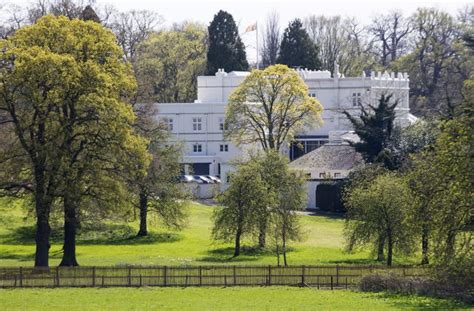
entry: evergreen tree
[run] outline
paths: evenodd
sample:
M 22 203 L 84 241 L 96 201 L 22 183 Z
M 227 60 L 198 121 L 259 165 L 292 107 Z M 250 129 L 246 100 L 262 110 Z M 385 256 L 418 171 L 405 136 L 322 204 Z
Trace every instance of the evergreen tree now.
M 319 70 L 321 67 L 321 63 L 318 57 L 319 49 L 317 45 L 313 43 L 305 29 L 303 27 L 302 22 L 298 19 L 293 20 L 285 30 L 280 48 L 280 53 L 276 63 L 285 64 L 290 67 L 302 67 L 314 70 Z
M 344 113 L 352 124 L 356 133 L 361 141 L 353 144 L 357 151 L 361 153 L 367 162 L 372 163 L 380 163 L 389 169 L 393 169 L 393 164 L 388 147 L 391 140 L 394 126 L 394 120 L 396 115 L 395 111 L 398 101 L 391 105 L 390 102 L 392 95 L 382 95 L 380 99 L 377 107 L 370 105 L 371 112 L 366 110 L 362 105 L 360 118 L 355 117 L 345 110 Z
M 93 21 L 97 23 L 101 23 L 101 21 L 100 19 L 93 8 L 89 5 L 87 5 L 82 12 L 79 18 L 85 21 Z
M 246 58 L 245 48 L 238 33 L 238 29 L 232 16 L 228 13 L 221 10 L 215 15 L 213 20 L 208 28 L 209 36 L 209 48 L 207 54 L 207 74 L 214 74 L 218 69 L 223 68 L 226 72 L 233 71 L 243 71 L 248 70 L 249 65 Z

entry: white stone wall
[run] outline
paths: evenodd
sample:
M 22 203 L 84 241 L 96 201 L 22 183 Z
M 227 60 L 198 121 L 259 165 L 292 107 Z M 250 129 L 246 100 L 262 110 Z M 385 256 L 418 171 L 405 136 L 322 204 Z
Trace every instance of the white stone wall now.
M 246 72 L 235 72 L 227 73 L 220 71 L 213 76 L 198 76 L 198 99 L 193 103 L 159 104 L 157 118 L 162 120 L 173 119 L 172 137 L 169 143 L 182 143 L 184 147 L 184 154 L 180 160 L 184 163 L 210 163 L 210 175 L 217 175 L 219 163 L 221 168 L 221 179 L 225 184 L 227 173 L 231 168 L 230 160 L 243 155 L 242 149 L 224 140 L 220 123 L 225 119 L 225 110 L 229 95 L 245 78 L 250 73 Z M 308 86 L 310 94 L 318 99 L 325 109 L 322 115 L 324 123 L 321 127 L 309 128 L 302 132 L 301 135 L 313 135 L 330 136 L 335 133 L 352 130 L 350 123 L 342 113 L 344 109 L 356 115 L 360 114 L 359 101 L 363 105 L 376 104 L 381 94 L 391 94 L 400 102 L 397 108 L 397 122 L 406 126 L 409 122 L 408 94 L 409 88 L 409 82 L 407 74 L 390 74 L 374 73 L 370 76 L 351 77 L 347 78 L 341 77 L 331 78 L 329 72 L 300 70 L 300 74 Z M 193 127 L 193 118 L 201 118 L 201 129 L 196 131 Z M 202 145 L 199 153 L 193 149 L 196 144 Z M 220 151 L 220 145 L 228 145 L 227 151 Z M 354 92 L 356 96 L 356 105 L 354 106 Z

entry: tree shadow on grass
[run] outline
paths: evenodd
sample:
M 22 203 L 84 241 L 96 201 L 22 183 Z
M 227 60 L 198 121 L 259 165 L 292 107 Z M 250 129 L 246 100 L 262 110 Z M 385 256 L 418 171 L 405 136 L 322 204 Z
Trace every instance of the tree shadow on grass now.
M 333 264 L 343 264 L 352 265 L 350 264 L 359 265 L 383 265 L 386 263 L 377 261 L 375 259 L 367 258 L 358 258 L 356 259 L 345 259 L 333 260 L 329 260 L 328 263 Z
M 150 232 L 146 237 L 137 237 L 135 229 L 129 225 L 123 224 L 111 224 L 107 225 L 102 225 L 95 227 L 82 228 L 77 236 L 77 245 L 135 245 L 161 243 L 169 243 L 176 242 L 182 239 L 182 235 L 175 233 L 162 233 Z M 0 240 L 2 244 L 17 245 L 35 245 L 35 225 L 32 226 L 23 226 L 15 229 L 6 234 L 0 235 Z M 61 244 L 63 241 L 63 235 L 62 228 L 52 228 L 50 239 L 51 244 Z
M 208 251 L 208 256 L 199 259 L 198 261 L 206 262 L 219 263 L 227 263 L 251 261 L 256 261 L 260 259 L 260 257 L 267 256 L 274 256 L 275 252 L 271 249 L 266 248 L 262 249 L 257 247 L 247 247 L 245 246 L 241 248 L 240 255 L 236 257 L 233 256 L 234 252 L 234 247 L 226 247 L 214 249 Z M 289 253 L 295 250 L 293 248 L 289 248 L 287 252 Z
M 377 294 L 377 298 L 387 300 L 385 299 L 389 299 L 390 303 L 394 306 L 400 309 L 419 310 L 472 310 L 472 305 L 465 304 L 461 302 L 455 300 L 449 299 L 443 299 L 435 298 L 413 295 L 402 294 L 384 293 Z
M 0 260 L 14 260 L 24 262 L 29 261 L 33 261 L 35 256 L 35 254 L 34 253 L 24 254 L 18 254 L 14 252 L 6 251 L 2 251 L 0 254 Z
M 172 233 L 160 233 L 150 232 L 147 236 L 141 237 L 137 237 L 135 233 L 132 235 L 118 236 L 114 238 L 106 238 L 84 239 L 82 238 L 78 240 L 78 245 L 139 245 L 161 243 L 171 243 L 179 241 L 183 238 L 180 234 Z

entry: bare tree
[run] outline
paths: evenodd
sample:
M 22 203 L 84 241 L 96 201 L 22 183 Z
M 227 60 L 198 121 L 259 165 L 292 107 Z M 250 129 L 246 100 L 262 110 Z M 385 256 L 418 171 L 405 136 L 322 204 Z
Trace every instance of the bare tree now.
M 145 40 L 148 36 L 162 21 L 162 17 L 156 13 L 151 11 L 145 10 L 136 11 L 135 9 L 127 12 L 118 13 L 113 17 L 113 21 L 110 26 L 117 37 L 118 43 L 123 49 L 127 60 L 134 62 L 138 45 Z
M 404 18 L 400 12 L 395 11 L 386 15 L 382 15 L 373 19 L 372 25 L 369 28 L 369 32 L 373 34 L 374 38 L 375 48 L 380 56 L 380 61 L 383 66 L 387 66 L 398 58 L 406 53 L 408 48 L 408 36 L 412 29 L 410 20 Z
M 366 29 L 360 25 L 358 21 L 354 18 L 342 18 L 339 16 L 327 17 L 322 15 L 320 16 L 311 15 L 306 18 L 304 22 L 307 31 L 311 38 L 320 47 L 319 56 L 322 64 L 322 68 L 334 73 L 334 67 L 335 63 L 339 64 L 341 72 L 347 75 L 359 75 L 363 69 L 370 68 L 371 63 L 371 58 L 368 54 L 369 48 L 366 38 Z
M 275 64 L 279 52 L 281 37 L 280 30 L 279 15 L 276 11 L 272 11 L 267 17 L 265 27 L 262 33 L 263 42 L 261 50 L 262 60 L 263 68 Z

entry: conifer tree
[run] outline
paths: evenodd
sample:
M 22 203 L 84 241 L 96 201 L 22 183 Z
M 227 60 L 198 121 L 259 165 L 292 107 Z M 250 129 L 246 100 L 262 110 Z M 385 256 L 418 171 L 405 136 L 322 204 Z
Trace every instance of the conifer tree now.
M 368 163 L 380 163 L 389 169 L 393 169 L 393 164 L 388 147 L 391 140 L 394 126 L 394 120 L 396 116 L 395 109 L 399 101 L 392 104 L 390 102 L 392 95 L 382 95 L 377 106 L 369 105 L 370 111 L 361 106 L 361 114 L 359 118 L 353 116 L 345 110 L 344 113 L 352 124 L 356 133 L 360 138 L 361 141 L 353 144 L 357 151 L 360 152 Z
M 302 22 L 298 19 L 293 20 L 295 21 L 290 22 L 289 26 L 285 29 L 280 48 L 280 53 L 276 63 L 288 65 L 290 67 L 301 67 L 313 70 L 319 70 L 321 67 L 321 63 L 318 57 L 319 49 L 317 45 L 311 40 L 307 32 L 303 27 Z
M 246 58 L 246 54 L 244 45 L 238 33 L 238 29 L 231 14 L 221 10 L 215 15 L 213 20 L 208 28 L 209 38 L 209 48 L 207 54 L 207 74 L 214 74 L 218 69 L 223 68 L 226 72 L 235 71 L 243 71 L 248 70 L 249 65 Z

